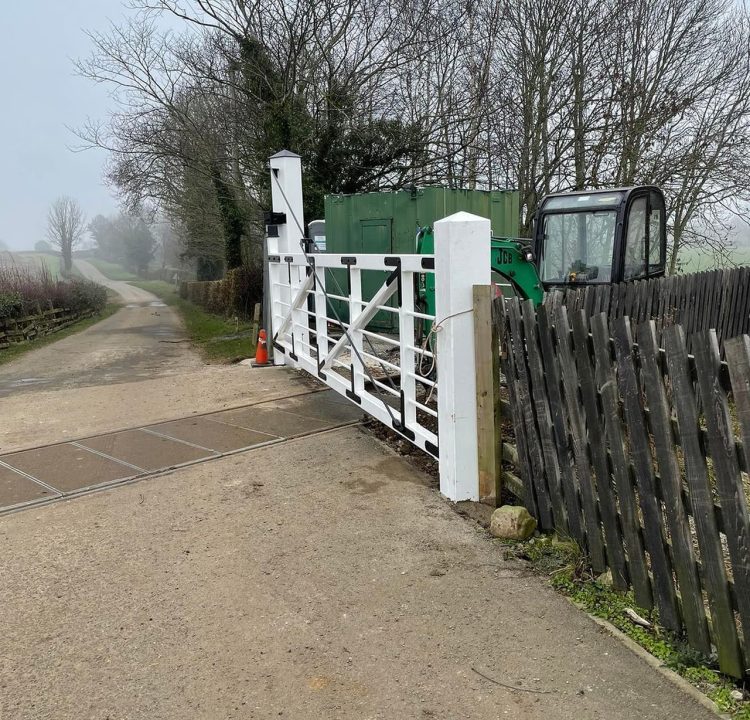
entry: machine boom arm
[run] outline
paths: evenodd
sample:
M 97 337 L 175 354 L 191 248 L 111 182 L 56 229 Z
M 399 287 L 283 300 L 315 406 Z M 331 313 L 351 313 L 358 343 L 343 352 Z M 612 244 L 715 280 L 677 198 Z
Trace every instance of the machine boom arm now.
M 503 238 L 493 238 L 491 242 L 491 266 L 492 270 L 508 280 L 517 295 L 523 299 L 531 299 L 535 305 L 541 304 L 543 297 L 543 289 L 531 250 L 520 241 Z
M 498 274 L 511 285 L 516 295 L 523 299 L 531 299 L 535 306 L 541 304 L 543 297 L 543 289 L 530 247 L 521 240 L 506 238 L 492 238 L 490 261 L 492 271 Z M 435 295 L 434 276 L 428 274 L 420 291 L 428 313 L 435 314 Z M 418 235 L 418 252 L 424 254 L 432 254 L 434 250 L 434 239 L 431 228 L 423 228 Z

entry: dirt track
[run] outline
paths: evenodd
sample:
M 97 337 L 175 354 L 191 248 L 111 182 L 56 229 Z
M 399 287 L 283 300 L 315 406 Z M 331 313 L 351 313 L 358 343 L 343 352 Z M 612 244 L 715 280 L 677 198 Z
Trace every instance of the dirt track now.
M 57 389 L 130 382 L 196 369 L 202 366 L 202 362 L 186 341 L 180 320 L 174 311 L 164 305 L 155 295 L 123 282 L 109 280 L 90 264 L 84 261 L 76 261 L 79 270 L 86 276 L 115 291 L 122 298 L 123 306 L 116 314 L 82 332 L 43 348 L 38 349 L 0 367 L 0 397 L 36 389 Z
M 132 303 L 138 305 L 147 305 L 155 301 L 159 301 L 158 297 L 149 292 L 123 281 L 117 281 L 109 279 L 104 275 L 92 264 L 84 260 L 76 260 L 75 265 L 82 275 L 87 278 L 112 290 L 119 295 L 124 303 Z

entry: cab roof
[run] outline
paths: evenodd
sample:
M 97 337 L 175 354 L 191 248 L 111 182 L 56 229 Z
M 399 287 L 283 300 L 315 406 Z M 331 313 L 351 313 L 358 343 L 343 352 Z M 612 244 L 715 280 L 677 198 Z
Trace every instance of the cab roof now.
M 550 194 L 544 198 L 540 207 L 542 212 L 552 212 L 606 209 L 617 209 L 622 203 L 626 202 L 628 198 L 634 191 L 653 190 L 660 192 L 658 188 L 651 186 L 633 186 L 617 188 L 574 191 Z

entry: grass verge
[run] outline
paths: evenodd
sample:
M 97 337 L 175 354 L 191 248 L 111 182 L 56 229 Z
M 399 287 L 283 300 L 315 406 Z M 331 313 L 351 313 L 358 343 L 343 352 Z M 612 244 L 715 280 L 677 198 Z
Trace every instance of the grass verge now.
M 746 697 L 740 700 L 732 695 L 742 691 L 735 681 L 719 672 L 712 660 L 700 656 L 678 637 L 659 626 L 657 613 L 638 608 L 631 592 L 621 593 L 614 590 L 607 582 L 594 579 L 575 543 L 567 541 L 561 542 L 552 537 L 540 536 L 525 542 L 509 544 L 505 554 L 529 561 L 536 571 L 550 578 L 551 585 L 593 616 L 606 620 L 632 640 L 709 697 L 723 713 L 727 713 L 735 720 L 750 720 L 750 701 Z M 632 621 L 626 613 L 626 609 L 631 609 L 651 623 L 652 628 L 645 628 Z
M 12 344 L 8 349 L 0 350 L 0 366 L 22 356 L 28 352 L 46 346 L 84 330 L 114 314 L 122 306 L 110 301 L 101 312 L 91 317 L 79 321 L 58 332 L 43 336 L 29 342 Z
M 128 271 L 118 264 L 94 257 L 90 257 L 85 260 L 95 267 L 104 275 L 109 279 L 117 281 L 134 281 L 138 279 L 136 275 Z
M 229 363 L 254 356 L 255 350 L 254 341 L 251 337 L 252 323 L 245 321 L 238 322 L 207 312 L 198 306 L 180 297 L 172 284 L 162 281 L 138 281 L 129 283 L 153 293 L 163 300 L 168 305 L 175 308 L 181 316 L 191 343 L 198 349 L 206 361 L 218 363 Z

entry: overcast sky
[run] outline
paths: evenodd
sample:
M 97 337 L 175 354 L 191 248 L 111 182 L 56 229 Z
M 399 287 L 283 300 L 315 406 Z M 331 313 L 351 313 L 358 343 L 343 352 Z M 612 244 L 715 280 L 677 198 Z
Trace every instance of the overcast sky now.
M 111 104 L 105 89 L 75 75 L 72 59 L 89 55 L 90 43 L 83 29 L 105 30 L 110 19 L 116 22 L 126 15 L 120 0 L 14 0 L 2 2 L 0 32 L 0 140 L 0 239 L 13 249 L 33 248 L 34 242 L 44 238 L 49 204 L 61 194 L 67 194 L 79 200 L 88 218 L 117 210 L 117 202 L 101 179 L 105 154 L 100 151 L 73 153 L 67 148 L 76 144 L 76 139 L 65 126 L 80 126 L 88 116 L 104 119 Z

